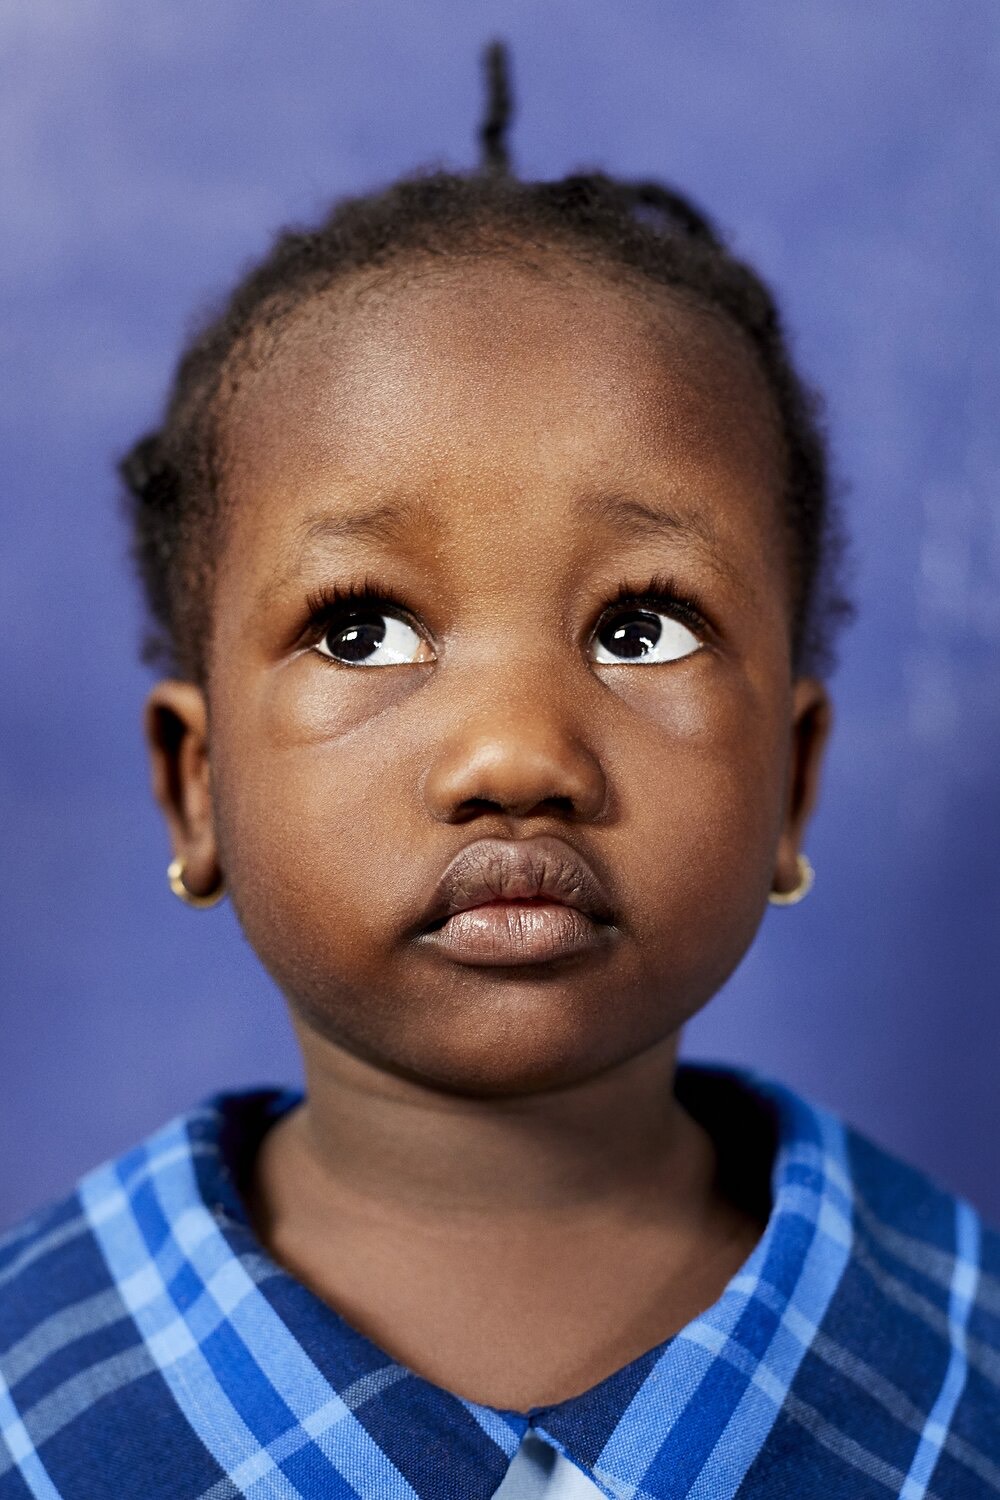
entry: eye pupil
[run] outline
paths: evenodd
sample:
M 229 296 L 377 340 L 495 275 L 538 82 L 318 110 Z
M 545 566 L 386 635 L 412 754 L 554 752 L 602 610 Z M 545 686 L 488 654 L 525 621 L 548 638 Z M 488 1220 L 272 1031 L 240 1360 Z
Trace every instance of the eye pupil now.
M 386 634 L 386 624 L 383 616 L 373 615 L 366 618 L 356 618 L 346 625 L 327 633 L 325 642 L 331 655 L 340 660 L 350 662 L 364 661 L 373 654 L 383 642 Z
M 662 626 L 657 615 L 641 611 L 633 611 L 626 614 L 621 614 L 606 623 L 597 634 L 600 644 L 608 651 L 621 659 L 635 659 L 643 657 L 654 649 L 661 636 Z

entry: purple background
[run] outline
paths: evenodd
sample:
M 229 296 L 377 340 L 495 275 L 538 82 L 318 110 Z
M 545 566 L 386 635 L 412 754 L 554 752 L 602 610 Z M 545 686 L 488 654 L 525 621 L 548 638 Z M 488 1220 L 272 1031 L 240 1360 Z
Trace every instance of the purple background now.
M 0 1047 L 0 1223 L 67 1188 L 78 1173 L 220 1085 L 298 1077 L 283 1007 L 225 909 L 191 914 L 166 891 L 167 841 L 149 799 L 137 721 L 148 678 L 135 659 L 139 617 L 114 501 L 112 458 L 153 420 L 188 319 L 225 288 L 283 222 L 314 217 L 331 195 L 372 186 L 422 162 L 470 163 L 480 96 L 477 49 L 496 30 L 513 42 L 520 111 L 514 146 L 523 173 L 555 176 L 581 163 L 670 178 L 702 200 L 778 288 L 805 371 L 824 389 L 860 565 L 856 588 L 862 611 L 834 685 L 840 714 L 822 808 L 809 843 L 819 882 L 806 906 L 768 915 L 755 948 L 724 994 L 690 1029 L 688 1051 L 752 1063 L 812 1093 L 1000 1218 L 997 982 L 1000 801 L 1000 545 L 998 385 L 998 15 L 995 0 L 795 0 L 466 4 L 464 0 L 271 4 L 260 0 L 14 0 L 0 9 L 0 348 L 3 362 L 2 735 L 3 918 Z

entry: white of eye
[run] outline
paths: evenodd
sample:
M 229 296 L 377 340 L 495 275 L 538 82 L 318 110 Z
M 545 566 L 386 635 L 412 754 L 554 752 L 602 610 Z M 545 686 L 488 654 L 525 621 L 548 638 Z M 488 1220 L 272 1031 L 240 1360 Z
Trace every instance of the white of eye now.
M 593 659 L 597 664 L 655 664 L 677 660 L 689 655 L 701 648 L 702 643 L 690 628 L 671 615 L 648 609 L 621 609 L 612 615 L 598 628 L 592 641 Z
M 315 646 L 318 653 L 343 665 L 362 667 L 380 667 L 411 663 L 419 659 L 426 644 L 413 627 L 394 615 L 374 609 L 364 611 L 331 625 Z

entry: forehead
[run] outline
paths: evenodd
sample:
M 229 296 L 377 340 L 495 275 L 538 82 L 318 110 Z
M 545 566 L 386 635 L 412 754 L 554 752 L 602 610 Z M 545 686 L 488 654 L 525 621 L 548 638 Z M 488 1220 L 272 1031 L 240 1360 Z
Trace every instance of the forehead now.
M 775 535 L 785 459 L 775 406 L 749 345 L 729 321 L 664 289 L 638 285 L 540 249 L 529 262 L 479 256 L 364 273 L 310 299 L 245 350 L 221 424 L 222 468 L 230 522 L 272 545 L 323 510 L 359 500 L 417 503 L 443 523 L 467 528 L 525 504 L 533 522 L 564 516 L 574 497 L 600 489 L 630 492 L 650 479 L 687 499 L 689 509 L 719 509 L 719 495 L 730 492 L 736 530 L 750 523 Z

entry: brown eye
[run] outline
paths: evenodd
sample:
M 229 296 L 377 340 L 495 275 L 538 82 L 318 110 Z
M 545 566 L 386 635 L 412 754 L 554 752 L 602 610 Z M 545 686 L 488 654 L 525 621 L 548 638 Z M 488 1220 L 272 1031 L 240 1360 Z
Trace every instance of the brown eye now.
M 410 624 L 396 616 L 375 608 L 356 610 L 346 617 L 342 616 L 329 626 L 314 648 L 319 654 L 346 666 L 369 667 L 392 666 L 433 659 L 428 645 Z
M 599 626 L 592 641 L 593 660 L 600 664 L 654 664 L 678 660 L 700 649 L 702 643 L 690 628 L 669 614 L 646 608 L 631 606 L 612 612 Z

